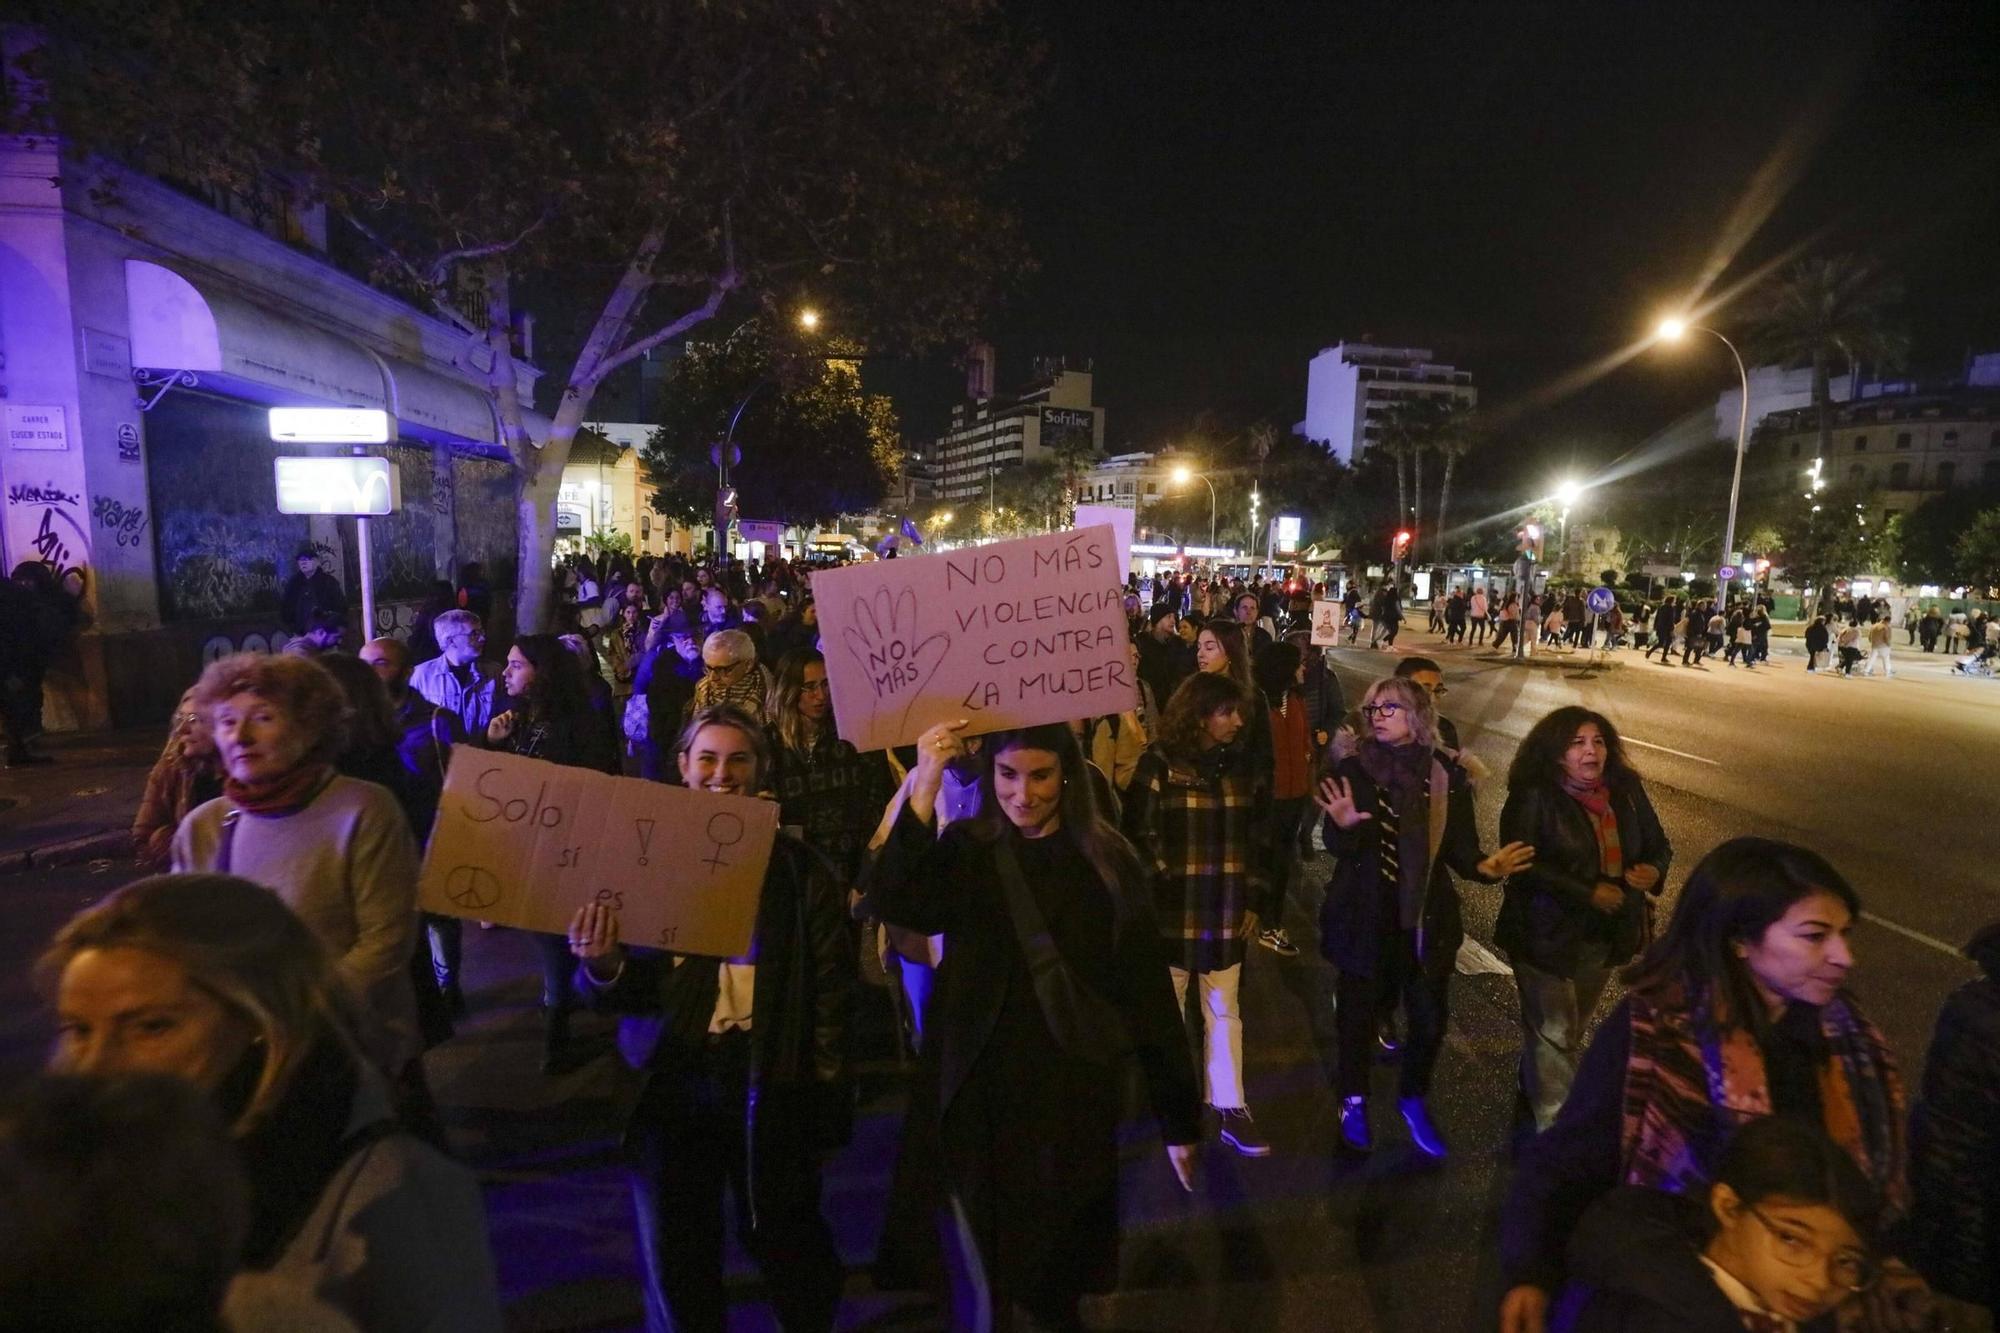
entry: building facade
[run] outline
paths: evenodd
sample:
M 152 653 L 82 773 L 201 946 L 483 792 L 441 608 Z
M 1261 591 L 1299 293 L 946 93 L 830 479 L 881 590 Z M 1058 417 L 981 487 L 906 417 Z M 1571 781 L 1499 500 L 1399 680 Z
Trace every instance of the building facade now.
M 1173 455 L 1153 452 L 1134 452 L 1105 457 L 1080 476 L 1074 499 L 1079 504 L 1110 505 L 1133 509 L 1141 514 L 1155 502 L 1177 491 L 1172 475 L 1176 460 Z
M 1945 383 L 1897 385 L 1904 392 L 1872 392 L 1881 386 L 1863 383 L 1861 399 L 1841 403 L 1832 408 L 1831 452 L 1820 466 L 1819 479 L 1829 485 L 1855 487 L 1869 493 L 1868 507 L 1883 519 L 1910 512 L 1932 495 L 1971 485 L 2000 490 L 2000 352 L 1972 357 L 1963 375 Z M 1769 414 L 1753 438 L 1745 481 L 1767 498 L 1811 490 L 1819 451 L 1817 412 L 1808 405 Z
M 1309 364 L 1305 418 L 1294 427 L 1294 433 L 1325 447 L 1344 464 L 1355 465 L 1380 438 L 1384 416 L 1398 403 L 1437 398 L 1452 398 L 1472 406 L 1478 400 L 1471 373 L 1435 361 L 1429 349 L 1384 347 L 1363 343 L 1343 342 L 1321 350 Z
M 1104 408 L 1093 404 L 1093 372 L 1071 370 L 1058 361 L 1038 366 L 1034 382 L 1014 396 L 963 401 L 953 408 L 950 427 L 930 448 L 927 461 L 936 471 L 936 498 L 956 500 L 982 496 L 1000 472 L 1031 462 L 1053 461 L 1069 451 L 1092 460 L 1102 453 L 1105 424 Z
M 77 600 L 84 628 L 53 665 L 46 688 L 52 728 L 102 727 L 164 718 L 206 660 L 231 651 L 282 645 L 277 606 L 299 547 L 310 544 L 345 586 L 363 633 L 404 633 L 420 599 L 474 560 L 495 592 L 513 587 L 517 540 L 515 481 L 487 384 L 491 363 L 484 339 L 373 288 L 328 258 L 324 221 L 274 211 L 245 213 L 129 172 L 109 195 L 46 144 L 0 139 L 0 394 L 8 431 L 0 443 L 1 545 L 9 569 L 23 560 L 45 562 Z M 272 443 L 267 410 L 276 404 L 381 409 L 396 423 L 395 440 L 365 450 L 395 460 L 402 498 L 396 512 L 370 521 L 378 624 L 361 626 L 354 519 L 278 513 L 273 458 L 351 452 L 346 446 Z M 522 363 L 515 383 L 529 398 L 536 371 Z
M 563 474 L 557 502 L 558 553 L 580 547 L 586 537 L 618 534 L 630 539 L 634 554 L 693 554 L 702 536 L 677 524 L 656 510 L 651 502 L 656 489 L 649 481 L 640 454 L 655 427 L 641 422 L 591 422 L 576 438 Z

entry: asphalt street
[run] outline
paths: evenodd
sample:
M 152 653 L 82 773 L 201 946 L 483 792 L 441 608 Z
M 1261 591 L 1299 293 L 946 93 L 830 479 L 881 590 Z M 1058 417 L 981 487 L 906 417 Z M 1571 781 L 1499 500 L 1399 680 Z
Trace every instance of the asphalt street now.
M 1899 650 L 1895 680 L 1809 677 L 1793 652 L 1758 670 L 1662 667 L 1626 650 L 1599 664 L 1582 654 L 1519 665 L 1418 632 L 1404 635 L 1399 649 L 1438 656 L 1448 676 L 1444 710 L 1493 772 L 1479 793 L 1482 830 L 1490 843 L 1517 738 L 1546 710 L 1576 700 L 1605 712 L 1624 732 L 1677 849 L 1670 893 L 1703 852 L 1726 837 L 1755 832 L 1810 842 L 1852 878 L 1869 910 L 1856 935 L 1858 989 L 1915 1081 L 1937 1004 L 1972 969 L 1952 951 L 1978 924 L 2000 914 L 2000 891 L 1987 883 L 1995 786 L 1986 769 L 2000 736 L 2000 682 L 1949 677 L 1941 660 Z M 1193 1199 L 1179 1195 L 1156 1139 L 1135 1126 L 1126 1147 L 1126 1243 L 1121 1290 L 1086 1307 L 1092 1328 L 1129 1330 L 1448 1330 L 1489 1328 L 1497 1293 L 1492 1236 L 1513 1112 L 1513 1066 L 1518 1050 L 1512 983 L 1502 976 L 1458 976 L 1434 1111 L 1455 1150 L 1443 1164 L 1416 1157 L 1393 1110 L 1393 1068 L 1378 1071 L 1375 1156 L 1360 1162 L 1333 1153 L 1331 970 L 1316 958 L 1313 918 L 1323 867 L 1290 907 L 1290 924 L 1307 953 L 1291 962 L 1254 949 L 1244 984 L 1249 1100 L 1276 1151 L 1264 1160 L 1244 1160 L 1213 1144 Z M 608 1028 L 593 1018 L 583 1032 L 600 1057 L 560 1079 L 540 1076 L 534 956 L 525 936 L 468 930 L 473 1021 L 427 1060 L 457 1146 L 482 1177 L 513 1327 L 531 1330 L 623 1329 L 639 1321 L 628 1201 L 616 1150 L 620 1111 L 633 1086 L 608 1051 Z M 866 1277 L 895 1148 L 903 1076 L 882 1037 L 882 1007 L 876 1002 L 857 1138 L 828 1168 L 827 1209 L 851 1269 L 843 1329 L 926 1329 L 940 1326 L 919 1299 L 873 1293 Z M 130 874 L 102 863 L 0 878 L 0 1076 L 15 1077 L 40 1061 L 50 1021 L 27 987 L 26 965 L 62 918 Z M 734 1254 L 735 1329 L 774 1329 L 753 1267 Z M 1394 664 L 1393 653 L 1343 648 L 1334 654 L 1350 695 Z M 1498 890 L 1466 888 L 1468 927 L 1490 945 Z

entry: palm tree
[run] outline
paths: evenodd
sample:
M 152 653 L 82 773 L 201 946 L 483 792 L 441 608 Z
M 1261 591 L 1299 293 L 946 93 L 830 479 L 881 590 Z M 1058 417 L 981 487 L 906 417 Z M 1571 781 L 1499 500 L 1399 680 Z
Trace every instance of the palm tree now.
M 1769 288 L 1751 314 L 1750 350 L 1760 360 L 1775 361 L 1788 366 L 1808 364 L 1812 367 L 1812 400 L 1816 410 L 1819 438 L 1818 456 L 1824 462 L 1831 449 L 1830 376 L 1836 364 L 1855 374 L 1864 361 L 1889 366 L 1900 362 L 1907 349 L 1907 334 L 1888 317 L 1887 309 L 1902 298 L 1901 284 L 1868 261 L 1848 255 L 1805 259 L 1792 266 L 1775 286 Z
M 1457 464 L 1475 445 L 1477 430 L 1472 418 L 1473 407 L 1462 399 L 1452 398 L 1441 413 L 1432 447 L 1442 456 L 1444 463 L 1437 514 L 1437 527 L 1433 558 L 1441 563 L 1445 559 L 1444 545 L 1447 527 L 1449 502 L 1453 478 Z
M 1416 461 L 1418 487 L 1421 492 L 1421 454 L 1426 442 L 1427 427 L 1425 405 L 1422 399 L 1393 403 L 1383 417 L 1381 447 L 1396 463 L 1398 498 L 1396 524 L 1400 528 L 1410 517 L 1408 474 L 1411 461 Z

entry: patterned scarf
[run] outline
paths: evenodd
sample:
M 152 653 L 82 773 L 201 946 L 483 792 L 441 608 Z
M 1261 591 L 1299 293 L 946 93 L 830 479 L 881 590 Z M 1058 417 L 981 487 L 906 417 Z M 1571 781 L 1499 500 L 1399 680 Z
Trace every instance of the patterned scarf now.
M 1385 886 L 1399 904 L 1398 925 L 1405 930 L 1416 930 L 1421 924 L 1434 846 L 1430 795 L 1433 755 L 1428 748 L 1415 743 L 1391 747 L 1369 739 L 1361 742 L 1358 753 L 1362 766 L 1377 786 L 1378 855 Z
M 1600 876 L 1615 883 L 1622 881 L 1624 869 L 1617 817 L 1611 806 L 1609 788 L 1601 784 L 1580 788 L 1564 781 L 1564 790 L 1584 811 L 1589 818 L 1600 849 Z
M 1729 1135 L 1742 1124 L 1775 1113 L 1763 1053 L 1750 1031 L 1735 1028 L 1717 1037 L 1700 1037 L 1687 1004 L 1657 1007 L 1635 995 L 1630 999 L 1631 1033 L 1623 1101 L 1621 1149 L 1623 1183 L 1687 1194 L 1704 1184 Z M 1881 1034 L 1841 995 L 1819 1010 L 1819 1025 L 1829 1058 L 1817 1070 L 1825 1132 L 1849 1152 L 1881 1193 L 1892 1216 L 1900 1216 L 1909 1204 L 1904 1133 L 1906 1104 L 1899 1070 Z
M 224 783 L 224 793 L 239 809 L 251 814 L 267 816 L 289 815 L 308 806 L 335 774 L 331 765 L 307 763 L 279 777 L 260 782 L 244 783 L 230 776 Z

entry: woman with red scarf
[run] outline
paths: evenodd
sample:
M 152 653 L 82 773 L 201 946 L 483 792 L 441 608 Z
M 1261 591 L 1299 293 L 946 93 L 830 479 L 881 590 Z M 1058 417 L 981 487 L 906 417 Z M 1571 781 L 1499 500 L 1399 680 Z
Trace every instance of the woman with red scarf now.
M 1521 1086 L 1538 1131 L 1552 1125 L 1574 1078 L 1583 1032 L 1614 969 L 1632 960 L 1645 942 L 1652 898 L 1661 893 L 1673 850 L 1637 774 L 1628 766 L 1619 733 L 1608 718 L 1581 706 L 1559 708 L 1536 723 L 1522 742 L 1510 771 L 1508 796 L 1501 817 L 1501 839 L 1526 841 L 1537 849 L 1536 863 L 1508 879 L 1496 939 L 1512 960 L 1519 992 L 1524 1045 L 1520 1068 Z
M 338 971 L 376 1022 L 371 1046 L 386 1071 L 400 1075 L 420 1051 L 410 964 L 417 925 L 415 906 L 418 858 L 408 821 L 388 788 L 338 774 L 333 763 L 345 746 L 347 703 L 341 687 L 321 665 L 301 656 L 243 653 L 219 659 L 206 669 L 194 691 L 194 706 L 207 716 L 226 775 L 223 795 L 192 810 L 176 832 L 171 855 L 174 872 L 232 874 L 260 884 L 281 898 L 329 948 Z

